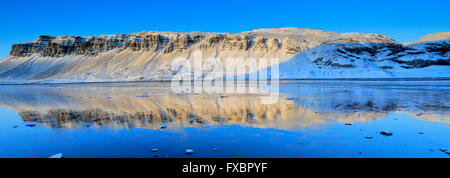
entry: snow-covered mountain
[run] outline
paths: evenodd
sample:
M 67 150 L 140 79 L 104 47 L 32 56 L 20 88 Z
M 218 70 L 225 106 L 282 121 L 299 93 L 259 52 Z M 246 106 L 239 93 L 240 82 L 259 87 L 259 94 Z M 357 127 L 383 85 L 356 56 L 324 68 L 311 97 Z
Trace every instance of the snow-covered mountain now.
M 282 79 L 303 78 L 445 78 L 450 77 L 450 53 L 447 52 L 450 50 L 450 40 L 443 40 L 439 41 L 434 41 L 404 45 L 396 43 L 328 43 L 308 50 L 292 58 L 292 59 L 280 64 L 280 76 Z
M 280 58 L 280 78 L 285 79 L 340 78 L 416 78 L 435 77 L 450 78 L 450 59 L 449 55 L 450 43 L 448 32 L 428 35 L 415 42 L 408 44 L 401 44 L 388 37 L 376 34 L 346 33 L 337 33 L 311 29 L 289 28 L 279 29 L 262 29 L 239 33 L 167 32 L 144 32 L 128 34 L 110 35 L 104 35 L 93 37 L 63 36 L 59 37 L 47 36 L 41 36 L 33 42 L 12 45 L 10 56 L 0 61 L 0 81 L 5 82 L 90 82 L 113 81 L 138 81 L 169 80 L 180 71 L 171 71 L 171 64 L 177 58 L 181 57 L 186 58 L 193 62 L 194 52 L 201 50 L 203 59 L 215 58 L 224 63 L 227 58 L 240 58 L 244 60 L 251 58 Z M 262 69 L 261 67 L 256 67 L 247 72 L 251 73 Z M 205 76 L 209 71 L 204 71 Z

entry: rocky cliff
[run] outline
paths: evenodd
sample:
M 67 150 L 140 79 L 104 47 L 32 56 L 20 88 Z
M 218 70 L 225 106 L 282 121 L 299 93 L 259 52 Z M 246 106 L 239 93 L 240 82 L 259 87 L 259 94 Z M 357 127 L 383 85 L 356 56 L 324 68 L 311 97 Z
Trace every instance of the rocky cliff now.
M 263 29 L 235 34 L 231 33 L 206 33 L 194 32 L 190 33 L 170 32 L 145 32 L 129 34 L 109 35 L 94 36 L 85 38 L 77 36 L 63 36 L 59 37 L 49 36 L 41 36 L 32 42 L 12 45 L 11 55 L 21 57 L 35 55 L 37 54 L 43 57 L 60 57 L 70 55 L 81 55 L 94 56 L 116 49 L 120 50 L 141 51 L 160 52 L 164 54 L 180 52 L 187 50 L 197 49 L 204 50 L 214 49 L 223 50 L 258 51 L 277 51 L 296 54 L 310 48 L 326 43 L 365 43 L 369 42 L 384 43 L 397 43 L 390 38 L 374 34 L 359 34 L 355 33 L 341 34 L 330 32 L 308 29 L 285 28 L 281 29 Z
M 94 36 L 90 37 L 68 36 L 55 37 L 51 36 L 41 36 L 33 42 L 12 45 L 10 56 L 0 62 L 0 79 L 5 82 L 23 81 L 56 82 L 117 81 L 134 81 L 169 80 L 178 73 L 171 70 L 170 65 L 174 59 L 181 57 L 193 60 L 192 52 L 202 50 L 203 59 L 214 58 L 222 62 L 227 58 L 240 58 L 244 59 L 255 58 L 279 58 L 281 62 L 280 69 L 283 78 L 291 79 L 304 78 L 370 78 L 377 77 L 381 78 L 402 77 L 450 77 L 449 66 L 449 42 L 446 37 L 439 36 L 439 41 L 433 41 L 434 38 L 408 45 L 401 44 L 388 37 L 376 34 L 346 33 L 337 33 L 310 29 L 288 28 L 279 29 L 262 29 L 239 33 L 211 33 L 193 32 L 189 33 L 175 32 L 144 32 L 128 34 Z M 359 69 L 360 76 L 355 75 L 355 69 Z M 257 67 L 250 73 L 261 69 Z M 421 69 L 418 73 L 415 69 Z

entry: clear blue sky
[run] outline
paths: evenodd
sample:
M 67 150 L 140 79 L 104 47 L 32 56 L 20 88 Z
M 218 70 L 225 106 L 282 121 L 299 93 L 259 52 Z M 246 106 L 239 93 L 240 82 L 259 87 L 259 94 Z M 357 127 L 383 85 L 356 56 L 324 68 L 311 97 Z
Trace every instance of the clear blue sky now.
M 422 36 L 433 32 L 450 31 L 450 0 L 374 0 L 370 1 L 358 0 L 309 0 L 285 1 L 281 0 L 265 1 L 226 0 L 220 1 L 207 0 L 201 1 L 175 1 L 125 0 L 121 1 L 115 0 L 60 0 L 56 1 L 46 0 L 14 0 L 0 2 L 0 58 L 6 57 L 9 53 L 11 44 L 32 41 L 40 35 L 71 35 L 88 36 L 104 34 L 111 34 L 158 30 L 159 31 L 177 31 L 238 32 L 261 28 L 298 27 L 318 29 L 339 32 L 351 32 L 376 33 L 389 36 L 401 42 L 408 42 L 416 40 Z

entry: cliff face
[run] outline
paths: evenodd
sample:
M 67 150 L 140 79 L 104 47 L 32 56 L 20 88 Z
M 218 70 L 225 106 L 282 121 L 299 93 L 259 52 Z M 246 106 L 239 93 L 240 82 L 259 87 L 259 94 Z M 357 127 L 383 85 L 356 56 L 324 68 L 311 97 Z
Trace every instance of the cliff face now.
M 215 48 L 222 50 L 240 50 L 244 51 L 259 50 L 283 50 L 287 52 L 291 52 L 295 53 L 299 50 L 289 48 L 290 44 L 283 47 L 281 43 L 281 39 L 258 37 L 253 35 L 243 34 L 218 34 L 196 33 L 170 33 L 148 32 L 126 35 L 104 35 L 96 37 L 90 37 L 86 38 L 75 36 L 51 37 L 53 36 L 41 36 L 33 42 L 20 44 L 16 44 L 12 46 L 11 55 L 23 57 L 38 54 L 43 57 L 60 57 L 68 55 L 79 55 L 96 56 L 101 53 L 107 52 L 116 49 L 120 50 L 141 51 L 159 52 L 164 54 L 180 52 L 187 50 L 193 46 L 201 50 L 205 50 Z
M 43 57 L 60 57 L 68 55 L 84 55 L 93 56 L 116 49 L 122 50 L 141 51 L 162 52 L 163 54 L 180 52 L 192 48 L 196 48 L 200 50 L 216 49 L 221 50 L 262 51 L 278 51 L 288 53 L 296 54 L 307 49 L 326 43 L 353 43 L 377 42 L 386 43 L 396 43 L 391 39 L 380 35 L 370 34 L 341 34 L 317 30 L 290 28 L 287 28 L 276 31 L 269 29 L 263 29 L 235 34 L 231 33 L 206 33 L 194 32 L 190 33 L 172 32 L 145 32 L 129 34 L 109 35 L 94 36 L 85 38 L 77 36 L 63 36 L 59 37 L 49 36 L 40 36 L 33 42 L 17 44 L 13 45 L 9 55 L 23 57 L 37 54 Z
M 41 36 L 33 42 L 12 45 L 10 56 L 0 62 L 0 80 L 5 81 L 54 81 L 59 82 L 74 81 L 78 82 L 91 81 L 131 81 L 154 80 L 169 80 L 178 73 L 171 70 L 170 66 L 173 60 L 179 57 L 187 58 L 192 64 L 193 57 L 192 53 L 201 50 L 203 59 L 215 58 L 224 63 L 225 58 L 240 58 L 245 60 L 251 58 L 279 58 L 282 63 L 296 59 L 308 62 L 312 67 L 295 69 L 301 71 L 290 71 L 290 67 L 280 70 L 288 73 L 314 70 L 319 73 L 337 69 L 341 70 L 364 67 L 359 63 L 379 65 L 370 71 L 389 73 L 388 69 L 395 69 L 397 64 L 404 69 L 429 67 L 435 65 L 449 65 L 448 52 L 450 48 L 447 41 L 419 43 L 411 45 L 403 45 L 387 37 L 375 34 L 345 33 L 337 33 L 318 30 L 293 28 L 282 28 L 280 29 L 263 29 L 239 33 L 211 33 L 193 32 L 189 33 L 175 32 L 144 32 L 128 34 L 110 35 L 103 35 L 94 37 L 64 36 L 59 37 L 47 36 Z M 331 72 L 336 76 L 310 75 L 288 75 L 288 79 L 303 78 L 348 78 Z M 385 61 L 396 63 L 388 66 Z M 257 67 L 252 71 L 247 72 L 255 72 L 261 69 Z M 450 77 L 447 71 L 444 77 Z

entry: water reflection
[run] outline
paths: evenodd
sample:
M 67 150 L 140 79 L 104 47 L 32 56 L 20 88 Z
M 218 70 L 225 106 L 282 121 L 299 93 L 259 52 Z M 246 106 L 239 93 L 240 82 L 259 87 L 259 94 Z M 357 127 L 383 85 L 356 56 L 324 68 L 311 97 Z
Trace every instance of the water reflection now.
M 280 83 L 281 96 L 278 103 L 269 105 L 261 104 L 260 95 L 240 94 L 175 94 L 170 89 L 170 83 L 161 82 L 141 83 L 80 84 L 30 85 L 18 85 L 0 86 L 0 106 L 9 108 L 17 112 L 25 122 L 39 123 L 52 128 L 66 128 L 89 127 L 138 128 L 159 129 L 162 124 L 169 125 L 169 129 L 214 125 L 230 125 L 234 124 L 262 128 L 272 128 L 290 130 L 313 127 L 336 122 L 346 123 L 365 122 L 382 118 L 387 114 L 394 112 L 405 113 L 422 120 L 450 123 L 448 114 L 450 97 L 449 83 L 445 81 L 435 81 L 431 84 L 422 81 L 392 82 L 323 81 L 319 82 L 299 81 L 286 81 Z

